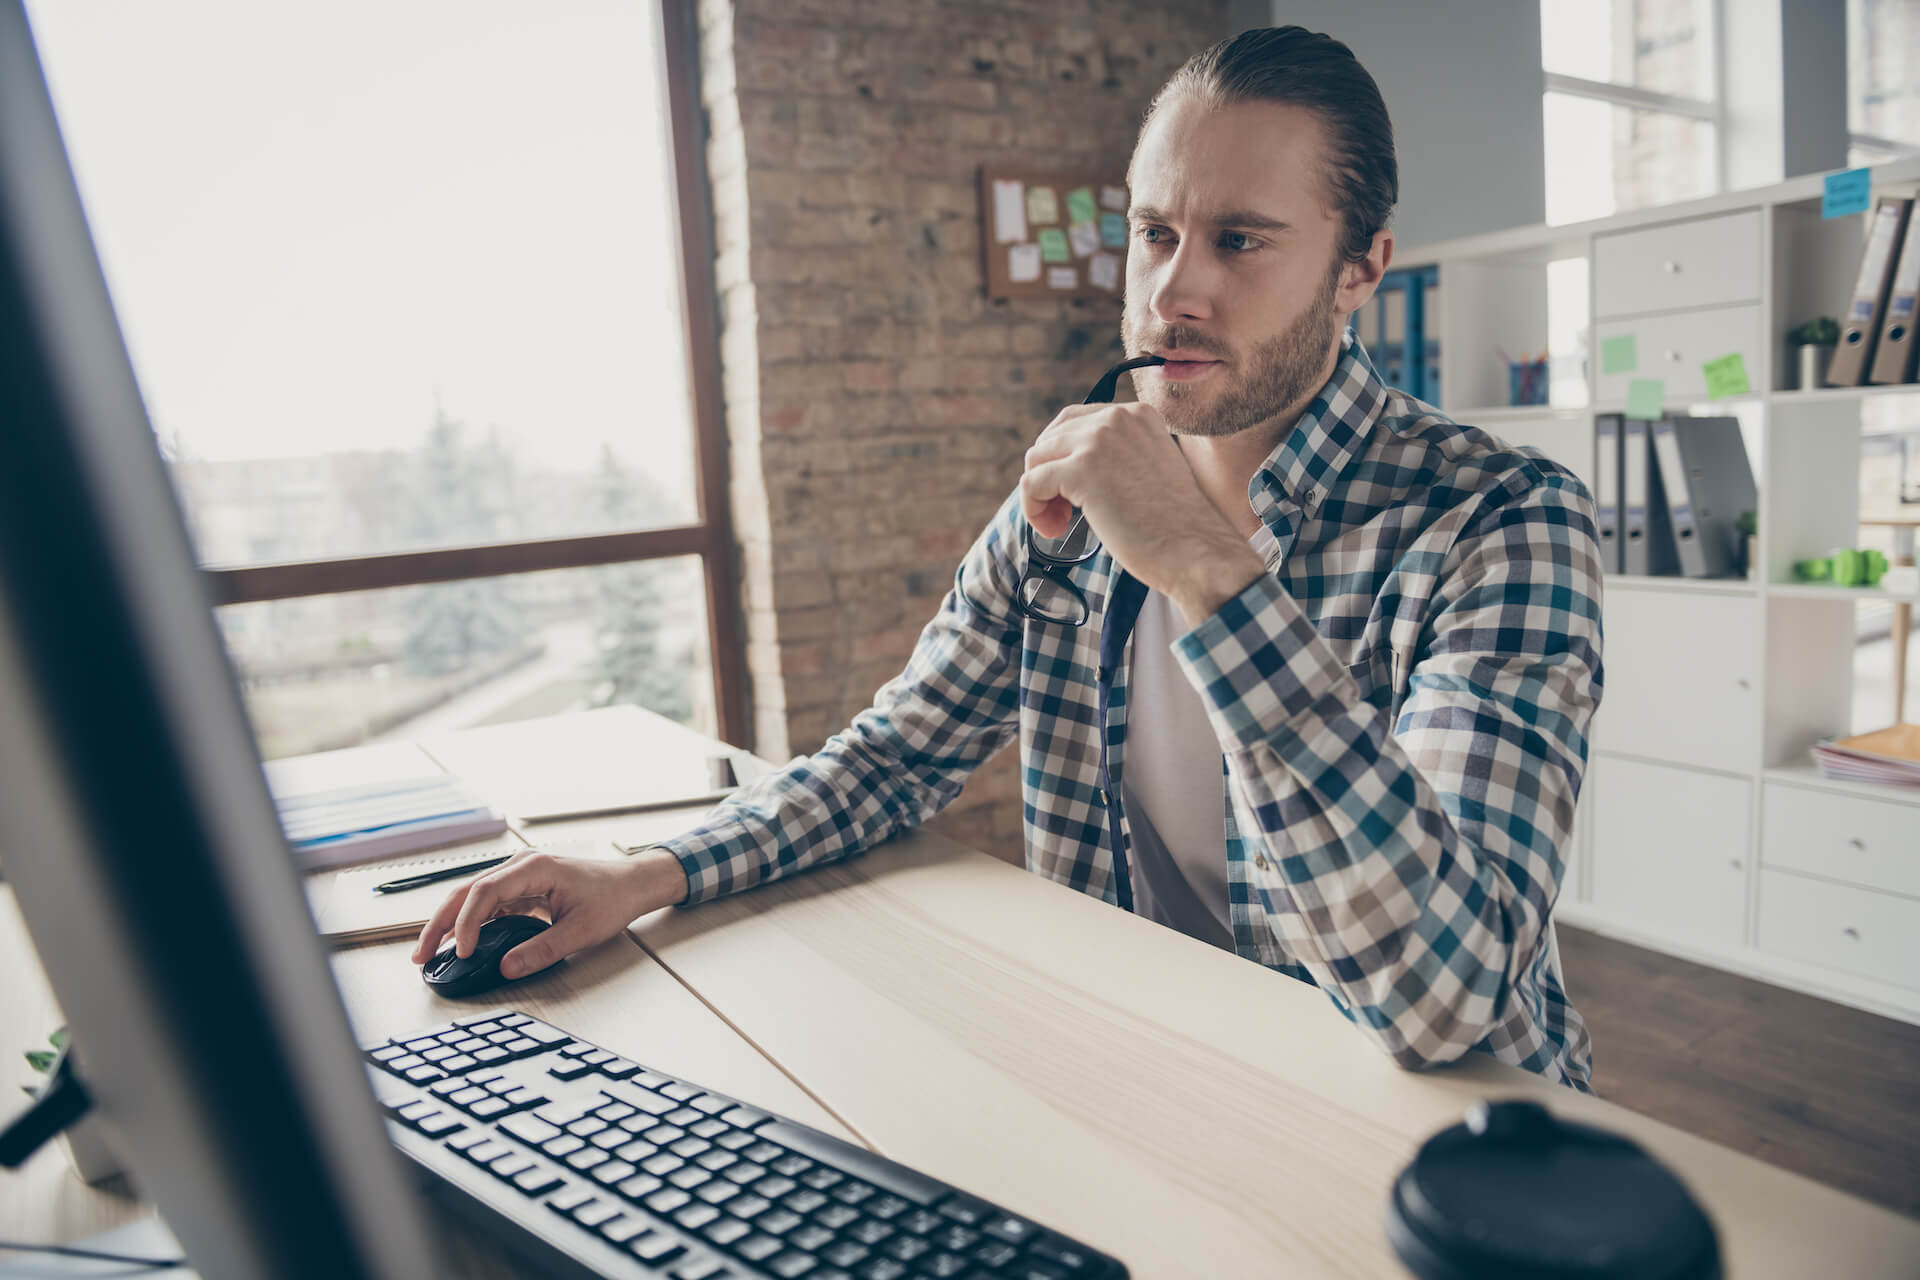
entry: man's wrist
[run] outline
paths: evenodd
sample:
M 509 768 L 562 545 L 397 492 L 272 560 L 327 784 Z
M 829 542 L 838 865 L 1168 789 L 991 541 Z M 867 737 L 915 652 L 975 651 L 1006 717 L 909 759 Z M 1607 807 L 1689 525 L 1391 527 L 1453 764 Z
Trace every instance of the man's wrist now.
M 1237 539 L 1231 544 L 1207 544 L 1198 551 L 1174 588 L 1167 593 L 1181 612 L 1190 628 L 1197 627 L 1229 601 L 1236 597 L 1265 572 L 1265 564 L 1246 542 Z
M 633 914 L 637 917 L 663 906 L 678 905 L 686 900 L 690 886 L 688 877 L 678 855 L 665 845 L 653 845 L 632 852 L 631 870 L 636 898 L 641 907 Z

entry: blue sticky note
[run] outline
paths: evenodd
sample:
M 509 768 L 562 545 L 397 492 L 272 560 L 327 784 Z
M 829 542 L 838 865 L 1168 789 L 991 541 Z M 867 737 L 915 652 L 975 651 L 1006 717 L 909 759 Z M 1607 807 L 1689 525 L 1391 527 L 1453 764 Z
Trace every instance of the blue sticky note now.
M 1822 216 L 1828 219 L 1864 212 L 1870 207 L 1871 181 L 1869 170 L 1865 167 L 1827 175 L 1824 181 Z
M 1126 218 L 1117 212 L 1106 211 L 1101 213 L 1099 223 L 1101 240 L 1104 245 L 1111 248 L 1125 248 L 1128 240 Z

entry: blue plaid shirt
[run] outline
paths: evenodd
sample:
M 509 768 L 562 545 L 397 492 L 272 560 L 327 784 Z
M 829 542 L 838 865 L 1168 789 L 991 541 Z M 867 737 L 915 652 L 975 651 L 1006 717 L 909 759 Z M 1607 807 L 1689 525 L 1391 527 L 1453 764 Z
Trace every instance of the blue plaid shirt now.
M 1275 539 L 1265 574 L 1173 645 L 1176 658 L 1202 696 L 1223 750 L 1229 909 L 1237 953 L 1320 987 L 1346 1015 L 1404 1066 L 1426 1066 L 1478 1050 L 1584 1090 L 1590 1086 L 1590 1041 L 1550 962 L 1548 917 L 1559 891 L 1601 678 L 1601 569 L 1590 495 L 1571 473 L 1533 451 L 1513 447 L 1386 386 L 1350 332 L 1333 375 L 1249 485 L 1248 502 Z M 1018 736 L 1021 745 L 1027 865 L 1032 871 L 1131 910 L 1128 819 L 1119 801 L 1127 747 L 1129 636 L 1146 589 L 1103 553 L 1073 571 L 1093 614 L 1078 630 L 1027 619 L 1011 603 L 1024 563 L 1017 491 L 971 548 L 903 673 L 824 748 L 738 793 L 691 833 L 666 843 L 688 874 L 688 905 L 854 854 L 924 821 L 954 799 L 972 770 Z

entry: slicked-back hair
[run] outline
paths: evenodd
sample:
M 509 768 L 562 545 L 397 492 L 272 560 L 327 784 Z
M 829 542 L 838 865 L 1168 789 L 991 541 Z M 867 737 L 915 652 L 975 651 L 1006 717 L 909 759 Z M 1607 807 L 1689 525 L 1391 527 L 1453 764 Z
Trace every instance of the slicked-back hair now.
M 1147 109 L 1142 134 L 1164 104 L 1189 94 L 1208 106 L 1226 106 L 1262 100 L 1311 109 L 1321 121 L 1327 138 L 1323 178 L 1328 199 L 1342 216 L 1341 259 L 1350 263 L 1365 260 L 1375 234 L 1387 225 L 1398 198 L 1397 166 L 1391 123 L 1377 84 L 1342 41 L 1298 26 L 1254 29 L 1216 44 L 1188 60 L 1164 85 Z

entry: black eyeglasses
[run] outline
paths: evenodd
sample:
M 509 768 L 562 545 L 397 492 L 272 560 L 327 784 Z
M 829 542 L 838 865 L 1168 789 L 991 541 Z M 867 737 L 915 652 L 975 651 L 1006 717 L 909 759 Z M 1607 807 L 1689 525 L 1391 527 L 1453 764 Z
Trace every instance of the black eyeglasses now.
M 1036 620 L 1075 628 L 1085 624 L 1091 612 L 1082 590 L 1069 579 L 1069 570 L 1091 559 L 1101 548 L 1079 508 L 1074 507 L 1068 529 L 1058 538 L 1048 538 L 1034 532 L 1029 524 L 1022 525 L 1026 565 L 1016 590 L 1015 605 L 1023 614 Z M 1111 403 L 1120 376 L 1133 370 L 1166 363 L 1162 357 L 1147 355 L 1127 360 L 1106 371 L 1082 403 Z

